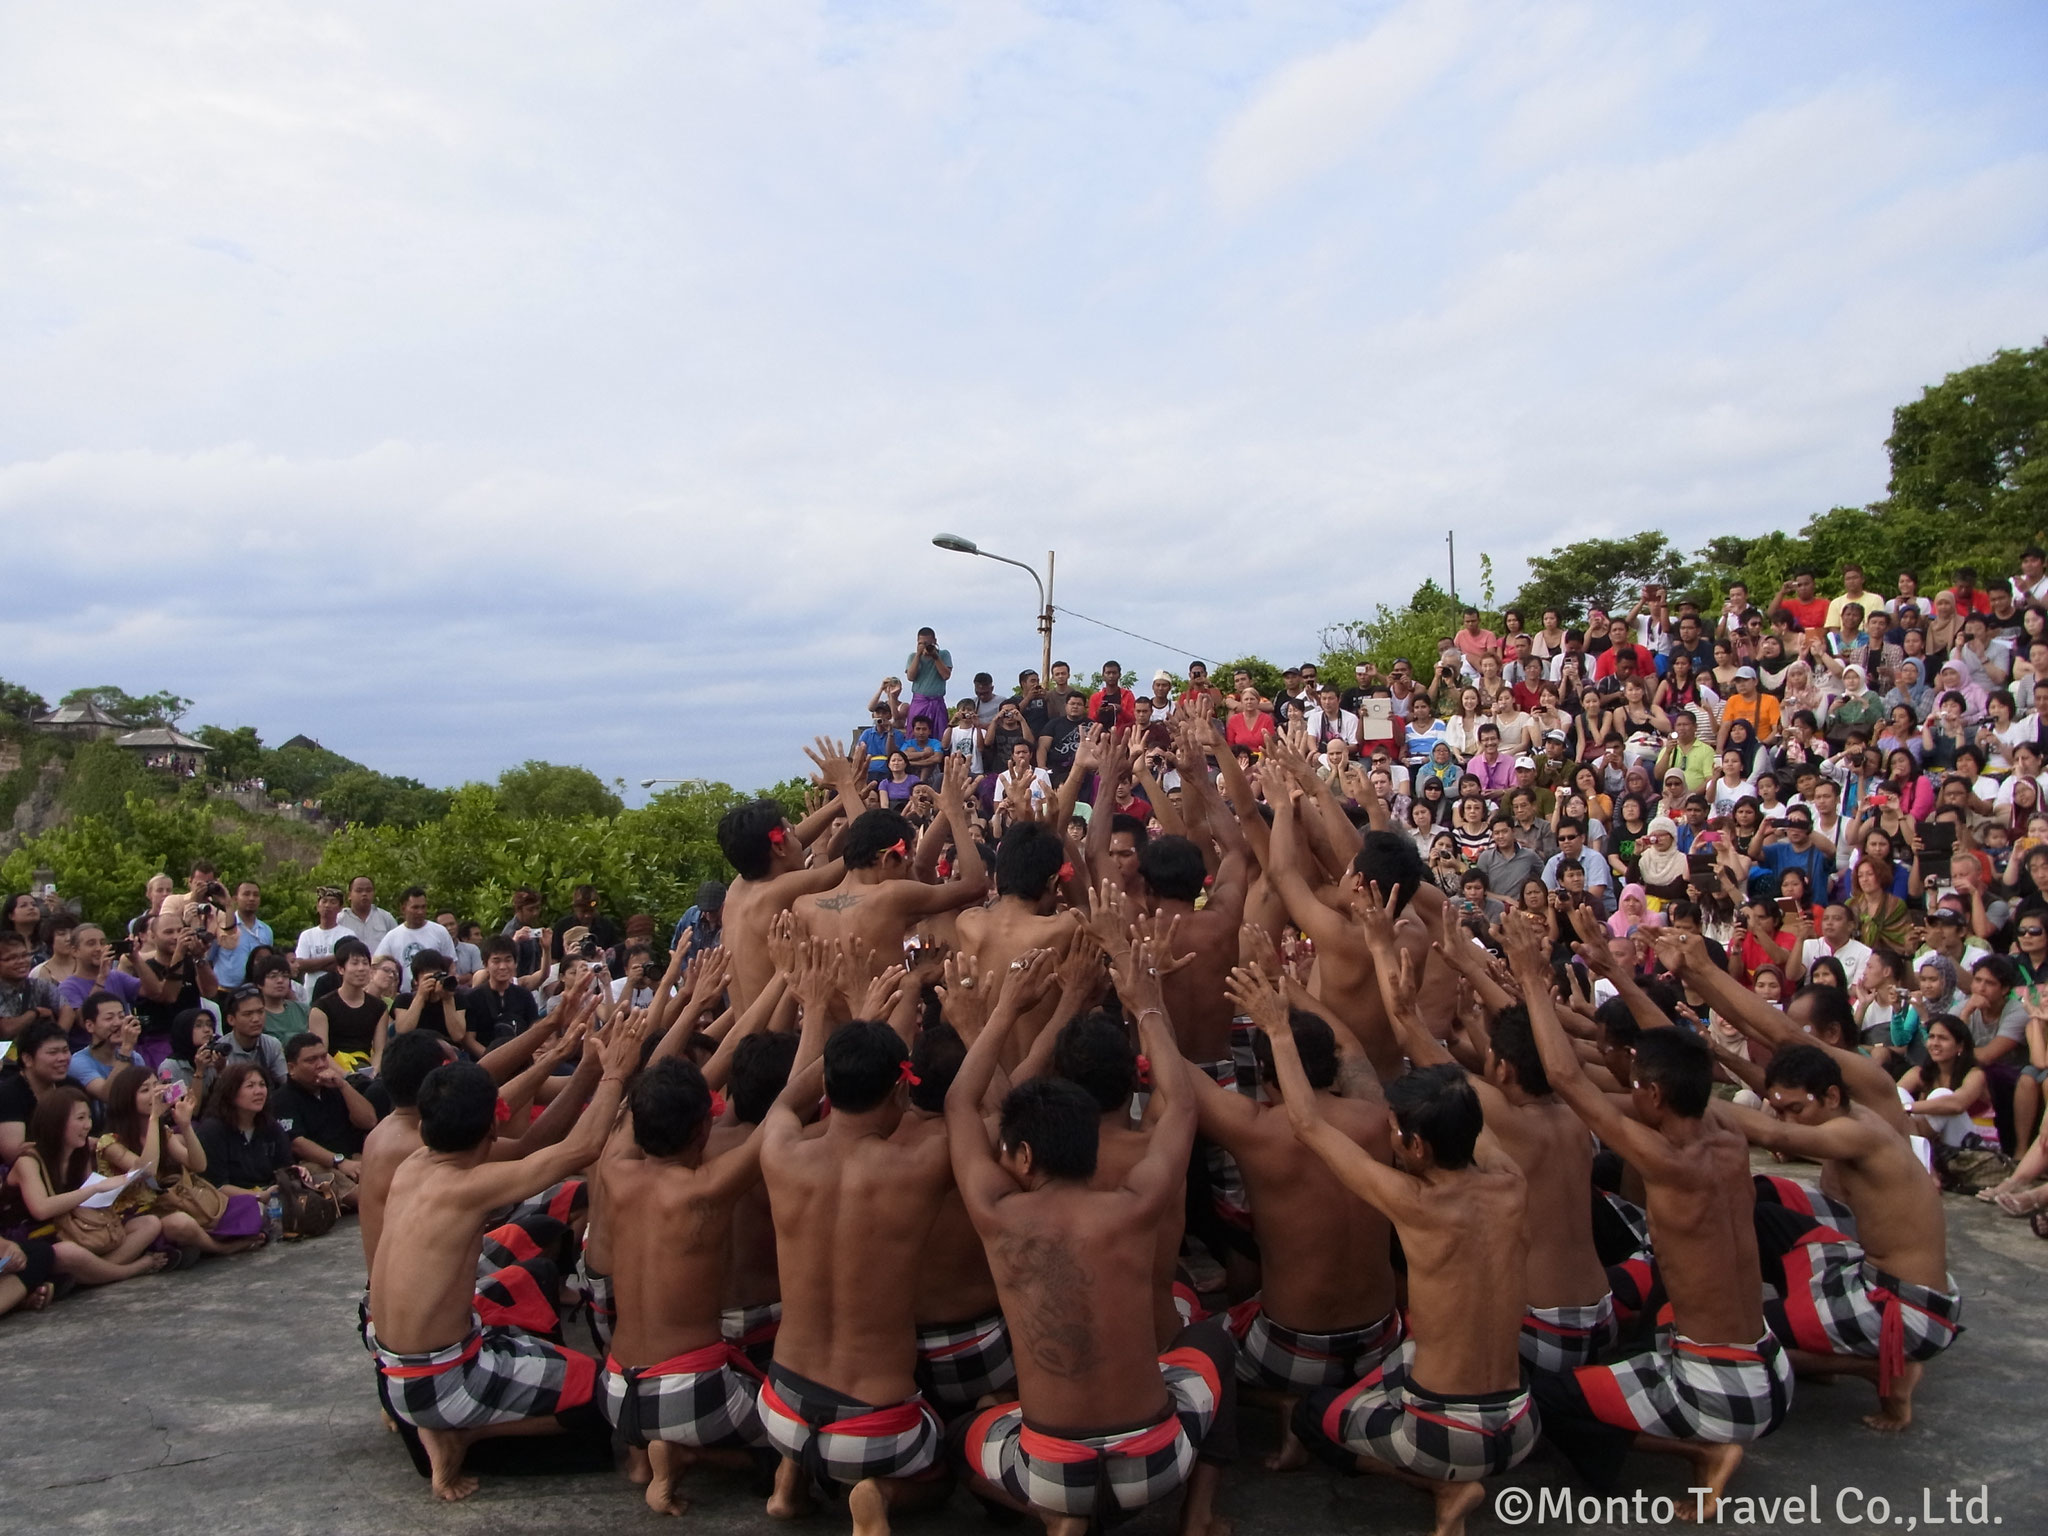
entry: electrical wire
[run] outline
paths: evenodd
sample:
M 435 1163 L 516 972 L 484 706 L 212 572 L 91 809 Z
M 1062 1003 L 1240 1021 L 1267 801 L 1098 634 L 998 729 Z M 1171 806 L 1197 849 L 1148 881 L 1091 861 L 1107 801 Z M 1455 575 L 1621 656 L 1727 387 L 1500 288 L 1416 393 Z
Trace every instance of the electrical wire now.
M 1057 614 L 1087 622 L 1171 652 L 1185 656 L 1193 660 L 1204 661 L 1209 653 L 1199 653 L 1158 640 L 1058 605 L 1052 605 Z

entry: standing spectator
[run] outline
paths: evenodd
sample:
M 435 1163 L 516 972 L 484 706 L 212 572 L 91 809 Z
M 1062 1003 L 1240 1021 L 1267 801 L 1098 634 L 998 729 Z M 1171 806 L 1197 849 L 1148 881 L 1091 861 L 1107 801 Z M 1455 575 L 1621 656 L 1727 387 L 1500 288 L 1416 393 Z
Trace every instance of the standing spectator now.
M 672 932 L 670 952 L 688 954 L 719 947 L 722 941 L 722 917 L 727 894 L 726 884 L 716 880 L 706 880 L 698 886 L 693 905 L 683 913 Z
M 547 963 L 546 925 L 541 915 L 541 902 L 538 893 L 529 887 L 521 886 L 512 893 L 512 914 L 500 931 L 502 935 L 513 940 L 517 948 L 516 965 L 519 973 L 523 975 L 544 970 Z
M 453 968 L 459 980 L 466 986 L 482 968 L 482 958 L 479 946 L 465 937 L 464 928 L 452 910 L 436 914 L 435 922 L 448 933 L 455 946 Z
M 598 948 L 605 951 L 615 950 L 621 941 L 620 929 L 598 910 L 599 898 L 595 886 L 585 883 L 571 889 L 571 912 L 556 921 L 552 929 L 552 954 L 558 962 L 565 958 L 562 947 L 563 936 L 570 928 L 583 927 Z
M 335 947 L 341 940 L 353 935 L 337 921 L 343 905 L 343 897 L 339 888 L 324 885 L 316 891 L 316 925 L 300 931 L 290 963 L 292 974 L 316 993 L 332 985 L 337 963 L 334 957 Z
M 1817 593 L 1815 572 L 1810 568 L 1800 567 L 1781 585 L 1777 607 L 1790 614 L 1801 631 L 1826 629 L 1828 620 L 1829 599 Z
M 78 1011 L 92 992 L 105 991 L 114 995 L 132 1012 L 141 994 L 137 977 L 120 968 L 102 927 L 92 924 L 82 924 L 74 931 L 73 942 L 77 970 L 59 988 L 60 1018 L 66 1010 Z
M 401 905 L 402 921 L 400 926 L 387 933 L 373 951 L 373 959 L 388 957 L 396 960 L 404 972 L 411 972 L 415 956 L 431 950 L 452 965 L 455 959 L 455 941 L 449 931 L 438 924 L 429 921 L 427 897 L 424 888 L 412 885 L 403 892 Z
M 1081 745 L 1087 699 L 1078 691 L 1070 691 L 1065 696 L 1065 711 L 1038 740 L 1038 766 L 1046 770 L 1055 786 L 1062 785 L 1072 770 Z
M 1126 731 L 1136 723 L 1135 698 L 1131 691 L 1121 686 L 1121 666 L 1114 660 L 1107 660 L 1102 667 L 1103 686 L 1094 692 L 1087 701 L 1086 717 L 1092 722 Z
M 1452 642 L 1463 657 L 1475 666 L 1481 656 L 1489 652 L 1499 653 L 1501 639 L 1493 630 L 1482 628 L 1481 615 L 1476 608 L 1463 609 L 1461 627 L 1452 637 Z
M 388 911 L 375 904 L 375 881 L 367 875 L 358 875 L 349 882 L 347 906 L 338 914 L 338 922 L 352 935 L 373 949 L 397 924 L 397 919 Z
M 946 718 L 945 695 L 954 668 L 950 652 L 939 648 L 933 628 L 925 627 L 918 630 L 915 647 L 906 662 L 905 674 L 912 695 L 908 719 L 925 718 L 934 738 L 944 730 Z

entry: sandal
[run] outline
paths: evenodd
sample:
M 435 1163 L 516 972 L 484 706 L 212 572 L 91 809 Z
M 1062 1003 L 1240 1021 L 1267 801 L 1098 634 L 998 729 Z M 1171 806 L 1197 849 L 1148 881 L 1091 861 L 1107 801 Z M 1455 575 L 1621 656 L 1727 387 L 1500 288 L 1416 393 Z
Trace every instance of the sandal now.
M 2006 1215 L 2012 1217 L 2026 1216 L 2041 1209 L 2048 1197 L 2043 1191 L 2047 1186 L 2018 1193 L 2004 1193 L 1996 1195 L 1992 1202 Z

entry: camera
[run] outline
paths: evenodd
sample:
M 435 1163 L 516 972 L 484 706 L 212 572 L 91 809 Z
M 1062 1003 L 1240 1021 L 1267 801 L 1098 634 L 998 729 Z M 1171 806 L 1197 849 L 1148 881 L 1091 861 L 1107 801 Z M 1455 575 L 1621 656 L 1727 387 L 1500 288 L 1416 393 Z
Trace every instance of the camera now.
M 212 903 L 203 901 L 190 906 L 188 909 L 201 925 L 211 924 L 217 916 L 217 909 Z

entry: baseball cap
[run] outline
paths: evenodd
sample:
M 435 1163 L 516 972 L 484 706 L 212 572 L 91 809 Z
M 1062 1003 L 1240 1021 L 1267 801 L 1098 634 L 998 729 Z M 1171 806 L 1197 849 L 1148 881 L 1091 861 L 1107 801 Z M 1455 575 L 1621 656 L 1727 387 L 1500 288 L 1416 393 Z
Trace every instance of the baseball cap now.
M 1544 739 L 1550 741 L 1568 742 L 1569 738 L 1563 730 L 1553 729 L 1546 732 Z
M 1734 676 L 1738 679 L 1745 678 L 1755 679 L 1758 675 L 1754 667 L 1744 665 L 1736 669 Z
M 1521 754 L 1514 760 L 1515 769 L 1527 769 L 1534 770 L 1537 765 L 1534 758 L 1526 754 Z

